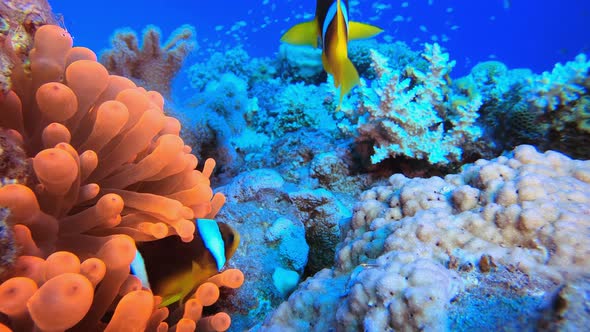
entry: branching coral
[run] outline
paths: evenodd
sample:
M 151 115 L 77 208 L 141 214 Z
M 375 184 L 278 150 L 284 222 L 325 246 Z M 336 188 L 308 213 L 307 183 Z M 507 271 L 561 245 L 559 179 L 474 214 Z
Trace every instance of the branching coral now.
M 11 135 L 21 143 L 32 160 L 35 182 L 30 188 L 22 184 L 9 184 L 0 188 L 0 205 L 11 210 L 7 222 L 12 228 L 21 252 L 10 278 L 0 285 L 0 311 L 9 317 L 13 330 L 62 330 L 72 328 L 83 331 L 105 327 L 101 320 L 106 313 L 116 307 L 106 330 L 118 331 L 133 324 L 134 328 L 152 330 L 166 328 L 167 308 L 157 308 L 161 299 L 142 289 L 138 279 L 129 275 L 129 265 L 135 255 L 135 241 L 147 241 L 178 235 L 184 241 L 192 240 L 195 228 L 192 218 L 213 218 L 226 199 L 220 194 L 213 195 L 209 181 L 215 163 L 212 159 L 205 161 L 202 172 L 195 170 L 198 162 L 179 136 L 180 123 L 163 113 L 163 97 L 155 91 L 146 91 L 124 77 L 109 74 L 89 49 L 72 46 L 72 39 L 66 31 L 56 26 L 44 26 L 36 32 L 34 48 L 31 52 L 31 74 L 15 70 L 13 90 L 0 103 L 0 126 L 10 129 Z M 186 314 L 179 322 L 176 331 L 186 331 L 211 319 L 201 320 L 195 314 Z M 241 273 L 233 271 L 230 275 L 239 277 Z M 201 303 L 198 293 L 193 302 Z
M 478 110 L 482 102 L 479 95 L 463 103 L 454 105 L 449 99 L 449 93 L 446 81 L 448 74 L 454 65 L 447 53 L 443 53 L 437 44 L 426 44 L 423 56 L 430 64 L 427 72 L 423 72 L 411 66 L 407 66 L 404 71 L 392 70 L 387 66 L 387 59 L 375 51 L 370 52 L 377 77 L 370 88 L 364 87 L 361 91 L 360 111 L 365 115 L 359 120 L 358 129 L 362 138 L 367 138 L 376 143 L 371 159 L 372 163 L 378 163 L 389 157 L 402 156 L 427 160 L 432 164 L 461 160 L 462 154 L 461 145 L 477 139 L 481 134 L 481 129 L 474 125 Z M 446 120 L 449 120 L 450 127 L 447 128 Z
M 180 69 L 187 55 L 197 46 L 195 38 L 195 28 L 189 25 L 183 25 L 174 31 L 164 45 L 160 45 L 161 33 L 157 27 L 150 25 L 143 30 L 143 41 L 140 49 L 136 32 L 129 29 L 117 31 L 111 41 L 113 49 L 101 54 L 100 61 L 108 69 L 110 73 L 127 77 L 131 79 L 137 84 L 143 86 L 147 89 L 161 92 L 165 97 L 170 97 L 171 89 L 171 82 Z
M 528 78 L 529 90 L 528 100 L 541 109 L 546 109 L 549 111 L 554 111 L 561 107 L 566 105 L 571 102 L 576 100 L 587 91 L 584 85 L 588 83 L 588 79 L 590 67 L 590 61 L 588 61 L 585 54 L 580 54 L 573 60 L 564 65 L 557 63 L 551 72 L 544 72 L 540 75 Z

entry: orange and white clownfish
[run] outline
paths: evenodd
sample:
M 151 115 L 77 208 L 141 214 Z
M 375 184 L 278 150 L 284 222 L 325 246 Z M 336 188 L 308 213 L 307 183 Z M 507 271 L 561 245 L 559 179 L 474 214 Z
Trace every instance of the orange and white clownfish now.
M 221 271 L 225 264 L 235 252 L 240 240 L 239 234 L 229 225 L 210 219 L 196 219 L 194 239 L 189 242 L 184 242 L 177 236 L 171 236 L 157 240 L 137 243 L 137 251 L 136 256 L 131 265 L 131 273 L 140 279 L 144 287 L 151 289 L 154 294 L 162 297 L 161 308 L 180 301 L 181 305 L 195 290 L 198 286 L 207 281 L 207 279 Z
M 322 48 L 322 61 L 324 69 L 334 77 L 334 87 L 340 87 L 340 95 L 339 106 L 343 98 L 353 87 L 359 83 L 359 76 L 356 69 L 348 57 L 348 40 L 368 38 L 378 34 L 384 30 L 375 26 L 349 20 L 349 13 L 348 0 L 317 0 L 316 5 L 316 11 L 314 20 L 298 24 L 290 28 L 281 38 L 282 42 L 297 45 L 309 45 L 317 48 L 319 38 Z

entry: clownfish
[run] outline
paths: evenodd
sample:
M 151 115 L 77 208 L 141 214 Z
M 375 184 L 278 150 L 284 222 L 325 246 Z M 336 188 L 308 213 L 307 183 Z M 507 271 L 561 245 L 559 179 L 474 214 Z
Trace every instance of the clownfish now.
M 344 96 L 355 86 L 359 83 L 359 76 L 356 69 L 348 57 L 348 40 L 368 38 L 378 34 L 384 30 L 375 26 L 359 22 L 349 21 L 349 13 L 348 0 L 317 0 L 315 18 L 311 21 L 300 23 L 290 28 L 281 38 L 282 42 L 297 45 L 309 45 L 317 48 L 319 38 L 322 48 L 322 61 L 325 71 L 334 76 L 334 86 L 340 89 L 340 105 Z
M 238 246 L 240 239 L 239 234 L 229 225 L 210 219 L 196 219 L 195 235 L 193 240 L 189 242 L 184 242 L 177 236 L 170 236 L 159 240 L 137 243 L 137 250 L 135 258 L 131 265 L 131 273 L 141 280 L 143 287 L 151 289 L 154 294 L 162 297 L 161 307 L 168 306 L 177 302 L 184 303 L 188 296 L 193 294 L 197 287 L 222 270 L 225 264 L 234 254 Z

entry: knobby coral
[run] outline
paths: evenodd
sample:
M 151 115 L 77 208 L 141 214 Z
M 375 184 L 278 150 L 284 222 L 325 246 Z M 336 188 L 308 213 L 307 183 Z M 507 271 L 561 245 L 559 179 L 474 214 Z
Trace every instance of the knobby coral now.
M 588 273 L 590 262 L 590 161 L 572 159 L 555 151 L 539 152 L 532 146 L 522 145 L 509 154 L 490 160 L 481 159 L 473 164 L 466 164 L 460 173 L 428 178 L 408 178 L 401 174 L 393 174 L 386 185 L 377 185 L 361 194 L 349 224 L 343 226 L 345 235 L 337 247 L 334 267 L 319 272 L 299 285 L 298 289 L 262 324 L 261 331 L 395 331 L 495 330 L 506 327 L 510 330 L 535 329 L 538 325 L 534 314 L 520 307 L 514 298 L 524 298 L 535 304 L 533 313 L 546 306 L 569 306 L 573 302 L 547 300 L 558 289 Z M 518 319 L 493 318 L 496 312 L 517 312 L 521 313 Z M 450 324 L 458 306 L 463 314 L 459 321 L 467 323 L 453 328 Z M 481 288 L 487 274 L 496 280 L 493 287 Z M 484 288 L 487 305 L 477 301 Z M 518 282 L 521 274 L 527 275 L 526 282 Z M 453 300 L 460 296 L 467 300 L 462 303 Z M 500 295 L 505 288 L 510 296 Z M 585 291 L 580 291 L 583 302 Z
M 56 26 L 45 25 L 37 31 L 30 55 L 31 71 L 28 75 L 19 67 L 13 71 L 13 90 L 0 99 L 0 127 L 9 128 L 8 132 L 32 157 L 33 183 L 28 186 L 19 183 L 7 184 L 0 188 L 0 204 L 11 211 L 6 223 L 11 227 L 20 252 L 11 275 L 0 286 L 0 311 L 9 317 L 5 324 L 18 331 L 71 329 L 85 331 L 104 328 L 108 331 L 167 329 L 168 308 L 158 308 L 160 298 L 141 288 L 139 280 L 129 274 L 129 266 L 135 255 L 135 241 L 148 241 L 177 235 L 184 241 L 192 240 L 194 232 L 193 218 L 213 218 L 225 201 L 224 195 L 212 193 L 208 179 L 216 163 L 211 159 L 205 161 L 202 171 L 195 170 L 198 161 L 179 136 L 180 123 L 163 112 L 164 99 L 156 91 L 147 91 L 126 78 L 109 74 L 88 48 L 72 47 L 72 38 L 66 31 Z M 176 327 L 177 331 L 195 330 L 197 323 L 199 328 L 223 330 L 229 326 L 229 316 L 222 313 L 201 320 L 202 306 L 215 301 L 219 286 L 238 287 L 244 278 L 240 271 L 231 270 L 201 286 L 188 304 Z M 106 313 L 113 313 L 109 321 L 103 322 Z

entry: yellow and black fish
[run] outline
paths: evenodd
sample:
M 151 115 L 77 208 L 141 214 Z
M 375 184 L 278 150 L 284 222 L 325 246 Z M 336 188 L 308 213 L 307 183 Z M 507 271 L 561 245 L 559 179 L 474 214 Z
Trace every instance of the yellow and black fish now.
M 154 294 L 163 297 L 161 308 L 180 301 L 184 302 L 188 296 L 210 277 L 218 273 L 235 252 L 240 241 L 239 234 L 229 225 L 210 219 L 197 219 L 194 239 L 190 242 L 184 242 L 177 236 L 170 236 L 159 240 L 137 243 L 137 255 L 131 265 L 131 272 L 140 279 L 144 287 L 151 289 Z
M 384 31 L 378 27 L 363 23 L 349 21 L 349 9 L 347 0 L 317 0 L 316 5 L 316 11 L 314 20 L 298 24 L 289 29 L 281 38 L 282 42 L 298 45 L 310 45 L 317 48 L 319 38 L 322 48 L 322 60 L 324 69 L 334 77 L 334 87 L 340 87 L 340 104 L 345 95 L 359 82 L 358 72 L 348 57 L 348 40 L 368 38 Z

